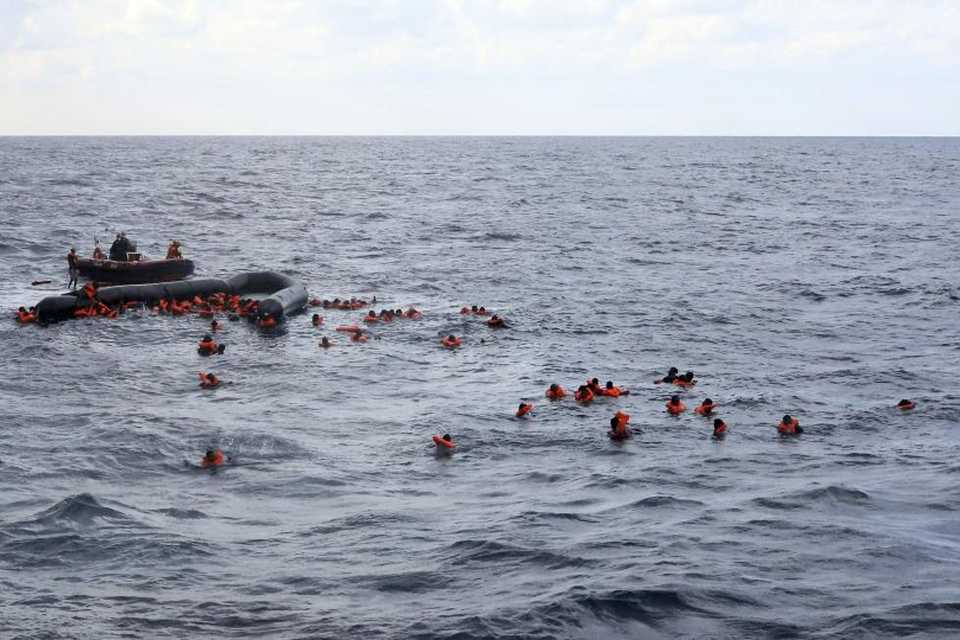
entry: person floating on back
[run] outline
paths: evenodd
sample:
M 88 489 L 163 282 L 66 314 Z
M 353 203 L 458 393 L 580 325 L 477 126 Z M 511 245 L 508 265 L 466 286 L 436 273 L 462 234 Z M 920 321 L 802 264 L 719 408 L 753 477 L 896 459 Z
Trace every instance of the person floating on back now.
M 701 404 L 694 409 L 694 412 L 702 416 L 711 416 L 716 406 L 710 397 L 703 400 Z
M 566 391 L 559 385 L 554 383 L 546 390 L 545 395 L 548 399 L 553 400 L 558 400 L 566 396 Z
M 201 460 L 200 465 L 203 468 L 215 468 L 223 465 L 227 462 L 231 460 L 231 458 L 227 456 L 219 449 L 208 449 Z
M 533 410 L 534 406 L 532 403 L 521 402 L 516 412 L 516 417 L 523 417 L 530 413 Z
M 677 416 L 684 412 L 686 409 L 686 405 L 682 402 L 680 400 L 679 396 L 675 395 L 666 402 L 666 410 L 670 415 Z
M 798 435 L 804 432 L 803 431 L 797 419 L 792 417 L 788 414 L 785 414 L 777 426 L 778 433 L 781 435 Z
M 725 436 L 727 427 L 723 420 L 716 418 L 713 423 L 713 437 L 719 439 Z
M 610 430 L 607 435 L 614 440 L 623 440 L 632 436 L 627 428 L 630 419 L 629 415 L 621 411 L 617 411 L 610 421 Z
M 676 367 L 671 367 L 669 370 L 667 375 L 657 380 L 654 380 L 655 384 L 668 383 L 672 383 L 677 377 L 679 372 Z
M 908 411 L 913 409 L 916 407 L 916 403 L 908 399 L 902 399 L 897 403 L 896 407 L 902 411 Z

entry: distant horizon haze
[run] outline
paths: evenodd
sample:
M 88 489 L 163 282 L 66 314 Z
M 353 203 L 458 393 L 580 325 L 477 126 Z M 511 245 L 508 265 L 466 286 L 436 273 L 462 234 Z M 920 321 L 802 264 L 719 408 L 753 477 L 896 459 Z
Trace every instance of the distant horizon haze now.
M 0 5 L 0 135 L 437 135 L 887 137 L 960 136 L 960 3 L 942 0 L 907 3 L 890 0 L 785 3 L 750 0 L 665 1 L 661 0 L 503 0 L 484 2 L 449 0 L 299 2 L 295 0 L 97 0 L 45 3 L 15 0 Z

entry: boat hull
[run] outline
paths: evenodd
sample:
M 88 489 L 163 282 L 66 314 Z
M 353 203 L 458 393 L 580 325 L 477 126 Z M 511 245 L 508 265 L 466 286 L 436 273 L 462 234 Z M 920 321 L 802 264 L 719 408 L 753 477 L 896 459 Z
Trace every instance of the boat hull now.
M 182 280 L 193 274 L 194 264 L 191 260 L 183 259 L 122 262 L 106 260 L 78 259 L 79 275 L 99 283 L 122 284 L 141 284 Z

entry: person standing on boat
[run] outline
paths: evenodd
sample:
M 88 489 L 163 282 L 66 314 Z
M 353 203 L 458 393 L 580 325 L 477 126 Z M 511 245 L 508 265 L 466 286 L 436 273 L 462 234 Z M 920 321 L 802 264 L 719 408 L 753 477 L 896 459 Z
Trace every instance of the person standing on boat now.
M 75 289 L 78 283 L 78 276 L 79 272 L 78 257 L 75 248 L 71 247 L 67 255 L 69 274 L 69 278 L 68 287 Z
M 181 244 L 176 240 L 171 240 L 167 250 L 166 258 L 167 260 L 176 259 L 181 259 L 183 258 L 182 254 L 180 250 Z

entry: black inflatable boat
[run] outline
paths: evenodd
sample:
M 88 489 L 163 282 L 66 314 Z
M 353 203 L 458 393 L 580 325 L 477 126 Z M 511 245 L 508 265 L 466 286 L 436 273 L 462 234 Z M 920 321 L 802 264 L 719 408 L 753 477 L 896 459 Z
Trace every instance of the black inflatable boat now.
M 200 279 L 148 284 L 136 284 L 100 287 L 96 298 L 108 305 L 132 302 L 152 304 L 164 299 L 187 300 L 199 295 L 202 299 L 216 292 L 244 296 L 255 294 L 266 294 L 259 302 L 257 320 L 272 318 L 278 323 L 284 322 L 286 316 L 301 311 L 306 307 L 308 294 L 303 284 L 286 275 L 274 272 L 252 272 L 237 275 L 227 280 L 215 279 Z M 86 305 L 78 290 L 45 298 L 37 304 L 37 320 L 42 324 L 73 318 L 75 309 Z
M 120 284 L 137 284 L 154 283 L 182 280 L 194 273 L 194 263 L 187 259 L 129 261 L 95 260 L 81 257 L 78 261 L 79 275 L 99 283 Z

